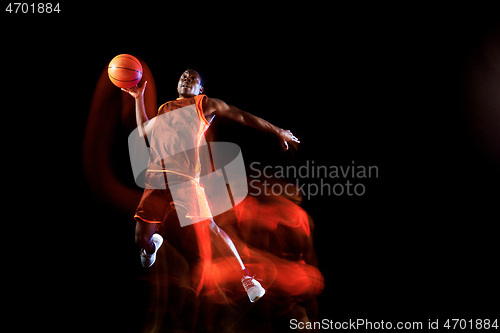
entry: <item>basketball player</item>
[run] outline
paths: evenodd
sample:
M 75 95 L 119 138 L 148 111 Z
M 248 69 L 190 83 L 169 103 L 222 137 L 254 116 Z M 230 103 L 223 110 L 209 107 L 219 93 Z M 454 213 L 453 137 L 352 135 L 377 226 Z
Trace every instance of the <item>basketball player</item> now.
M 279 138 L 284 150 L 288 150 L 288 143 L 295 144 L 300 142 L 290 131 L 279 128 L 262 119 L 227 104 L 220 99 L 210 98 L 203 94 L 204 88 L 203 78 L 197 71 L 189 69 L 182 74 L 177 85 L 178 99 L 161 105 L 156 116 L 149 120 L 145 111 L 144 96 L 147 80 L 141 87 L 137 86 L 122 90 L 128 93 L 135 99 L 136 119 L 139 135 L 144 138 L 149 138 L 151 154 L 146 177 L 146 187 L 134 217 L 136 221 L 136 242 L 141 248 L 141 262 L 144 267 L 150 267 L 155 261 L 157 252 L 163 241 L 162 237 L 156 232 L 169 213 L 176 209 L 178 214 L 188 218 L 196 216 L 207 219 L 184 228 L 193 227 L 197 232 L 208 225 L 213 242 L 219 249 L 223 247 L 237 259 L 242 271 L 242 283 L 250 301 L 254 302 L 263 296 L 265 292 L 264 288 L 249 274 L 229 236 L 215 224 L 199 181 L 199 157 L 192 154 L 185 154 L 179 158 L 169 158 L 171 151 L 186 151 L 185 147 L 199 146 L 200 138 L 208 128 L 214 116 L 226 117 L 242 124 L 273 133 Z M 160 116 L 170 112 L 179 114 L 168 114 L 172 117 L 179 117 L 183 108 L 183 117 L 189 117 L 180 121 L 162 121 Z M 177 192 L 174 207 L 170 188 L 175 188 Z M 201 290 L 202 281 L 198 280 L 197 294 Z M 163 190 L 153 184 L 163 182 Z M 184 113 L 187 109 L 192 112 Z

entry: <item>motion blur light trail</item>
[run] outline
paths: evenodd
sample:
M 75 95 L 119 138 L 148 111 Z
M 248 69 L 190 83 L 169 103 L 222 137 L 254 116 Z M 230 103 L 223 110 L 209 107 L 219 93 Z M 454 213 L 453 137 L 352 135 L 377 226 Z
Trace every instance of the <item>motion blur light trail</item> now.
M 271 318 L 284 315 L 296 305 L 311 301 L 324 289 L 324 280 L 320 271 L 307 261 L 317 262 L 312 245 L 309 218 L 304 210 L 284 197 L 269 198 L 265 200 L 253 197 L 248 197 L 232 211 L 218 217 L 217 221 L 232 239 L 249 271 L 257 274 L 267 293 L 255 306 L 261 305 L 259 315 L 265 318 Z M 248 302 L 248 298 L 240 282 L 241 272 L 238 262 L 229 255 L 225 256 L 214 248 L 212 257 L 206 252 L 202 267 L 195 273 L 190 267 L 189 260 L 177 249 L 185 249 L 193 244 L 188 238 L 179 238 L 178 224 L 173 218 L 171 222 L 162 232 L 169 245 L 160 250 L 157 263 L 152 268 L 148 280 L 150 284 L 150 322 L 180 323 L 191 317 L 185 324 L 204 318 L 203 327 L 213 327 L 210 318 L 216 318 L 224 313 L 225 325 L 222 329 L 238 325 L 242 318 L 252 305 Z M 195 289 L 190 287 L 190 281 L 198 279 L 203 274 L 203 288 L 197 298 Z M 208 233 L 198 233 L 197 238 L 198 246 L 205 246 L 211 242 Z M 198 304 L 199 317 L 190 309 Z M 197 222 L 193 227 L 204 225 Z M 308 312 L 309 317 L 317 315 Z M 179 242 L 187 242 L 184 246 Z M 176 247 L 170 244 L 177 243 Z

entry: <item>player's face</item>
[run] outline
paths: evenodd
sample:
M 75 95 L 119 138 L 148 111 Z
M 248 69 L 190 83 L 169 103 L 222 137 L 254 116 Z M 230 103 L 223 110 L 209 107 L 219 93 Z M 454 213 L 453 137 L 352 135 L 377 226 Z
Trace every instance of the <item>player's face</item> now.
M 186 70 L 181 76 L 178 82 L 177 90 L 180 96 L 181 97 L 186 98 L 196 96 L 203 92 L 203 88 L 201 85 L 201 80 L 199 75 L 196 71 L 192 70 Z

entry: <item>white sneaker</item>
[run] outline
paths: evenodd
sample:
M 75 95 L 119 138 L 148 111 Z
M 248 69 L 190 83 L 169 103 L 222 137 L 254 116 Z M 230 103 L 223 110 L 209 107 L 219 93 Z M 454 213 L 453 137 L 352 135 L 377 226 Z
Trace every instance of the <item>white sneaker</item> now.
M 152 241 L 155 247 L 155 251 L 151 254 L 147 254 L 145 250 L 141 248 L 141 254 L 140 252 L 142 266 L 147 268 L 152 266 L 154 263 L 156 259 L 156 254 L 163 242 L 163 240 L 162 236 L 156 233 L 152 236 Z
M 244 288 L 247 293 L 249 298 L 252 303 L 258 300 L 265 294 L 265 290 L 258 281 L 256 281 L 253 277 L 249 276 L 243 276 L 241 280 L 241 284 L 242 283 Z

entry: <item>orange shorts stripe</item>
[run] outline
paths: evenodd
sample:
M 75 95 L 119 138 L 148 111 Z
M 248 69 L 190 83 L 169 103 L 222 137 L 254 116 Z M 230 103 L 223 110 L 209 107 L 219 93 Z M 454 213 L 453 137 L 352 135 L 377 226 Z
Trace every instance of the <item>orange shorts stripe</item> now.
M 147 223 L 158 224 L 163 222 L 159 221 L 150 221 L 143 218 L 136 214 L 135 216 L 134 214 L 134 219 L 137 219 L 135 220 L 140 219 L 140 220 L 145 222 Z

